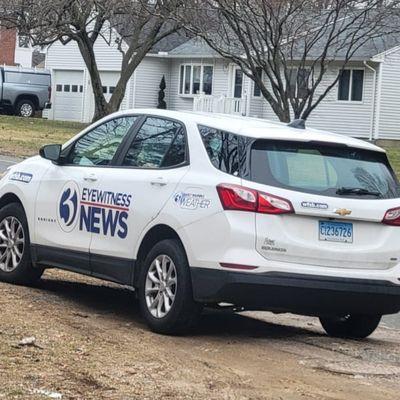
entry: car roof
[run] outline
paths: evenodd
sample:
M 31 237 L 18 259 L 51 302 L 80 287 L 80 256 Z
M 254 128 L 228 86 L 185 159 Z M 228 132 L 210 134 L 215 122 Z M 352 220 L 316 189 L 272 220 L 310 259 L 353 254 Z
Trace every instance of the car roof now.
M 374 151 L 385 152 L 385 150 L 366 141 L 324 131 L 310 128 L 302 129 L 298 129 L 291 127 L 284 123 L 263 119 L 226 114 L 194 112 L 186 111 L 175 111 L 155 109 L 134 109 L 117 113 L 121 115 L 133 114 L 147 114 L 180 120 L 185 123 L 191 122 L 202 125 L 236 134 L 259 139 L 271 139 L 308 142 L 313 141 L 339 144 Z

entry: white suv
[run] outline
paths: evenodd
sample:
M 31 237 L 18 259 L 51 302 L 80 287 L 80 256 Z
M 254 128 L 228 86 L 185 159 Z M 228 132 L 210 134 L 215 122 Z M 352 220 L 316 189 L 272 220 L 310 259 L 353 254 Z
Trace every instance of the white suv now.
M 399 184 L 383 150 L 367 142 L 309 129 L 297 129 L 283 124 L 248 118 L 155 110 L 133 110 L 114 114 L 94 124 L 64 145 L 49 145 L 42 148 L 40 154 L 9 169 L 0 182 L 0 280 L 24 284 L 38 279 L 47 267 L 57 267 L 135 287 L 143 314 L 152 330 L 163 333 L 181 332 L 193 323 L 203 307 L 227 303 L 238 309 L 290 312 L 319 317 L 327 333 L 334 336 L 364 338 L 375 330 L 383 314 L 395 313 L 400 310 L 400 195 Z

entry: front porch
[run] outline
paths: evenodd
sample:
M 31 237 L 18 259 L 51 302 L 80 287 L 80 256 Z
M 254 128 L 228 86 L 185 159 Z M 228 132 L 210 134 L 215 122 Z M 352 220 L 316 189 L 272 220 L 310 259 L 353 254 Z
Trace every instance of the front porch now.
M 246 97 L 237 98 L 235 97 L 229 97 L 222 95 L 218 96 L 201 94 L 194 96 L 193 104 L 193 111 L 200 112 L 207 112 L 247 116 L 248 114 L 247 100 Z

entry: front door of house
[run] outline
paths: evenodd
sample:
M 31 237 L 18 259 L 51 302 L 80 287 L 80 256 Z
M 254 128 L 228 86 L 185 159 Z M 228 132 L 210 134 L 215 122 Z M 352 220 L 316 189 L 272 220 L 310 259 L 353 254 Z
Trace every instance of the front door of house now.
M 230 72 L 229 85 L 229 99 L 227 99 L 227 105 L 228 113 L 235 114 L 244 115 L 244 82 L 244 75 L 240 67 L 236 66 L 231 66 Z
M 241 99 L 243 95 L 243 73 L 239 66 L 233 66 L 231 72 L 231 73 L 230 96 L 237 99 Z

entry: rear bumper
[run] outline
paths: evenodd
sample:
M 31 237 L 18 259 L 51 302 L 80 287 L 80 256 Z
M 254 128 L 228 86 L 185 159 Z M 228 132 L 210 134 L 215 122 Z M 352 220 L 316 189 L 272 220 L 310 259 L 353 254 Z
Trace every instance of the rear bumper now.
M 224 302 L 231 303 L 249 310 L 267 310 L 279 312 L 291 312 L 306 315 L 325 315 L 347 313 L 372 314 L 392 314 L 400 311 L 400 284 L 396 285 L 390 282 L 374 280 L 331 277 L 299 274 L 277 273 L 272 272 L 259 274 L 202 268 L 191 268 L 193 289 L 195 300 L 205 303 L 215 303 Z
M 46 102 L 44 106 L 44 109 L 51 109 L 52 107 L 52 103 L 50 102 Z

